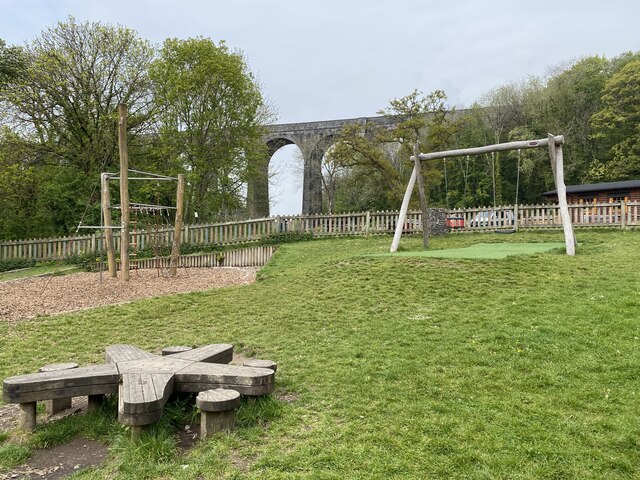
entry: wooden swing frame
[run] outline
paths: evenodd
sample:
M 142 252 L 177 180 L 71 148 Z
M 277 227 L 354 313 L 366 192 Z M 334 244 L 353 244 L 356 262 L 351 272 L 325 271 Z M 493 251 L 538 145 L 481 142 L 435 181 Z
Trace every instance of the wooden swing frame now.
M 479 147 L 427 153 L 420 153 L 411 157 L 414 167 L 403 200 L 396 225 L 394 237 L 390 249 L 391 253 L 397 252 L 410 200 L 420 169 L 420 161 L 427 160 L 472 155 L 502 151 L 548 147 L 555 185 L 557 192 L 565 240 L 566 254 L 574 257 L 576 242 L 573 227 L 569 213 L 566 195 L 566 186 L 564 180 L 563 153 L 564 136 L 548 134 L 548 138 L 535 140 L 531 140 L 503 143 Z M 428 219 L 423 217 L 422 222 L 423 229 L 428 227 Z

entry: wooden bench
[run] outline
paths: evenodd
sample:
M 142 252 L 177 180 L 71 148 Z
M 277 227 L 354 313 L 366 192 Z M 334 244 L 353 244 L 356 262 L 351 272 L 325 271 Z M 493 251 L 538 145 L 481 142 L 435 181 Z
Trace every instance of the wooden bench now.
M 131 345 L 113 345 L 106 348 L 105 353 L 106 364 L 79 368 L 43 372 L 6 378 L 3 383 L 3 398 L 6 403 L 20 403 L 21 413 L 20 426 L 25 430 L 33 430 L 36 425 L 36 402 L 88 395 L 90 409 L 97 408 L 104 394 L 119 394 L 118 418 L 121 423 L 131 426 L 132 438 L 139 437 L 146 427 L 161 417 L 164 406 L 173 392 L 199 392 L 219 388 L 232 389 L 243 395 L 254 396 L 266 395 L 273 391 L 275 374 L 272 369 L 227 365 L 233 355 L 233 346 L 229 344 L 213 344 L 165 356 L 154 355 Z
M 196 406 L 201 409 L 201 426 L 200 435 L 203 440 L 215 433 L 223 431 L 231 431 L 235 426 L 235 409 L 240 403 L 240 395 L 236 390 L 220 389 L 214 389 L 201 392 L 196 398 Z
M 49 371 L 6 378 L 3 383 L 3 400 L 8 403 L 19 403 L 21 412 L 19 422 L 21 429 L 29 431 L 36 428 L 36 402 L 82 396 L 93 397 L 117 393 L 119 376 L 117 367 L 113 365 L 96 365 L 71 369 Z

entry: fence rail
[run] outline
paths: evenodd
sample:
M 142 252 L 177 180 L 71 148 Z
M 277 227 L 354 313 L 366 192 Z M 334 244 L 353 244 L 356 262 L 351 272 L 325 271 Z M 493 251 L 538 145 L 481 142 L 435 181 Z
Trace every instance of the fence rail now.
M 448 222 L 453 230 L 472 231 L 483 230 L 531 228 L 560 228 L 562 224 L 558 204 L 545 204 L 543 205 L 526 205 L 491 207 L 484 207 L 468 209 L 456 209 L 448 211 Z M 571 220 L 574 227 L 612 227 L 623 228 L 640 226 L 640 202 L 615 202 L 609 203 L 572 204 L 568 205 Z
M 223 253 L 215 252 L 202 254 L 184 255 L 180 255 L 179 268 L 225 267 L 260 267 L 265 265 L 273 255 L 276 249 L 275 245 L 251 247 L 228 251 Z M 152 269 L 165 270 L 169 268 L 170 264 L 170 256 L 164 256 L 162 257 L 157 257 L 137 259 L 131 260 L 130 266 L 132 270 L 141 269 Z M 119 259 L 116 263 L 117 270 L 121 269 Z M 105 270 L 107 266 L 103 264 Z
M 381 212 L 363 212 L 332 215 L 308 215 L 280 216 L 251 220 L 211 224 L 184 225 L 182 242 L 194 245 L 216 245 L 223 246 L 256 242 L 273 235 L 289 232 L 310 232 L 317 236 L 384 234 L 394 232 L 398 215 L 397 211 Z M 537 228 L 560 228 L 561 224 L 558 204 L 545 204 L 455 209 L 447 211 L 447 222 L 452 231 L 488 231 L 504 229 Z M 97 255 L 101 249 L 102 239 L 100 235 L 92 234 L 82 236 L 24 240 L 0 242 L 0 260 L 15 259 L 54 260 L 77 255 Z M 572 221 L 575 227 L 611 227 L 624 228 L 640 226 L 640 202 L 617 202 L 613 203 L 568 205 Z M 163 228 L 132 231 L 130 241 L 132 251 L 171 245 L 173 241 L 173 228 Z M 423 229 L 420 211 L 409 211 L 403 227 L 403 233 L 418 233 Z M 116 250 L 120 250 L 120 237 L 115 235 Z

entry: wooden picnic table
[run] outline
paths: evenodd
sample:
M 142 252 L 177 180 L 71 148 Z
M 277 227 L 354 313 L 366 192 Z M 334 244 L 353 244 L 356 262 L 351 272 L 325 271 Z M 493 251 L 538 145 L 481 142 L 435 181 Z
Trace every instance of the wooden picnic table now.
M 139 435 L 139 429 L 156 421 L 162 416 L 163 407 L 173 392 L 198 392 L 219 388 L 233 389 L 243 395 L 252 396 L 266 395 L 273 391 L 275 372 L 270 369 L 228 365 L 233 355 L 233 344 L 213 344 L 165 356 L 156 355 L 133 346 L 121 344 L 107 347 L 105 352 L 106 364 L 16 376 L 5 379 L 3 383 L 3 400 L 8 403 L 19 403 L 22 411 L 21 426 L 27 430 L 35 428 L 35 406 L 37 401 L 87 395 L 95 400 L 98 395 L 119 393 L 118 419 L 121 423 L 132 426 L 132 435 Z

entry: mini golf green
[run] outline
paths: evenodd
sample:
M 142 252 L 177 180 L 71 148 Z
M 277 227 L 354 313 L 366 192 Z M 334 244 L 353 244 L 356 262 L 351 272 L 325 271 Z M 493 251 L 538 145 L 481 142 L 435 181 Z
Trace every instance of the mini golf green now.
M 409 257 L 455 258 L 466 259 L 503 259 L 509 256 L 541 253 L 560 248 L 564 248 L 564 243 L 479 243 L 463 248 L 438 250 L 404 251 L 393 253 L 379 254 L 374 256 Z

